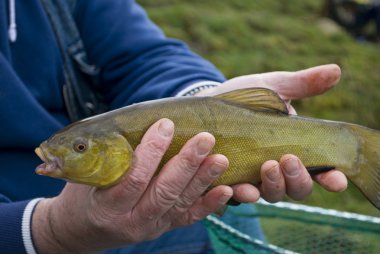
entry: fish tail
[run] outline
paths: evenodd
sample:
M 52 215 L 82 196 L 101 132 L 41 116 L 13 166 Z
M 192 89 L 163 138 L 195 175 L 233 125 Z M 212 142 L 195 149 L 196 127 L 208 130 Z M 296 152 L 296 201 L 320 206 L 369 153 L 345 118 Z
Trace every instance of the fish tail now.
M 345 175 L 353 182 L 372 204 L 380 210 L 380 132 L 363 127 L 353 125 L 352 129 L 358 136 L 361 144 L 358 149 L 358 157 L 356 161 L 356 166 L 351 173 Z

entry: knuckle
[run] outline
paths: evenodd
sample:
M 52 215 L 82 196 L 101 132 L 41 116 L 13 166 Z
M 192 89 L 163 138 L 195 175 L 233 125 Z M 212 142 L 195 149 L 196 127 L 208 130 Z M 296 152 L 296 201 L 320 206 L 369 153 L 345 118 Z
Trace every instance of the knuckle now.
M 194 184 L 189 185 L 187 188 L 185 193 L 181 195 L 175 206 L 176 210 L 180 213 L 182 213 L 186 212 L 191 205 L 202 195 L 210 184 L 210 182 L 203 178 L 198 178 L 200 179 L 194 179 Z
M 193 187 L 192 191 L 196 191 L 197 190 L 203 192 L 203 190 L 207 189 L 212 182 L 214 180 L 209 178 L 211 177 L 199 176 L 201 177 L 195 177 L 193 181 L 194 181 L 194 186 L 196 187 Z
M 135 167 L 148 167 L 153 164 L 158 164 L 161 160 L 166 151 L 167 147 L 165 144 L 160 144 L 156 142 L 148 142 L 143 144 L 139 144 L 136 148 L 134 154 L 133 163 Z
M 195 157 L 187 156 L 189 155 L 185 155 L 183 156 L 179 156 L 178 159 L 178 166 L 181 168 L 185 169 L 185 168 L 190 170 L 191 171 L 195 171 L 199 168 L 200 164 L 200 163 Z
M 139 144 L 143 146 L 142 149 L 143 149 L 145 154 L 149 154 L 152 158 L 161 158 L 166 151 L 167 147 L 167 143 L 162 141 L 151 140 L 151 141 L 145 143 L 142 145 L 143 144 Z
M 193 204 L 194 200 L 192 198 L 185 195 L 180 198 L 180 200 L 176 203 L 175 207 L 174 207 L 177 213 L 181 213 L 181 214 L 186 212 L 191 205 Z
M 144 191 L 151 178 L 150 175 L 142 170 L 137 169 L 139 168 L 135 168 L 131 173 L 127 175 L 125 181 L 121 182 L 123 183 L 124 190 L 127 192 L 131 192 L 131 193 Z
M 155 196 L 156 197 L 152 199 L 159 204 L 162 204 L 166 206 L 171 204 L 175 202 L 178 199 L 179 195 L 176 187 L 175 187 L 164 182 L 157 182 L 157 184 L 154 192 Z

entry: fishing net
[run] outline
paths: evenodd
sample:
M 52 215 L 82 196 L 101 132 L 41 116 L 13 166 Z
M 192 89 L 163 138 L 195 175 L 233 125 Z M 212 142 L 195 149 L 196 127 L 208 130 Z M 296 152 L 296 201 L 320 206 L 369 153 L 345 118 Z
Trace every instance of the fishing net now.
M 214 216 L 210 216 L 204 221 L 207 227 L 214 247 L 217 254 L 244 253 L 353 253 L 380 253 L 380 218 L 345 212 L 283 202 L 272 204 L 262 201 L 255 205 L 255 209 L 246 212 L 230 210 L 229 213 L 240 218 L 251 218 L 255 217 L 260 218 L 262 229 L 265 236 L 265 240 L 261 240 L 255 239 L 250 236 L 223 222 L 220 218 Z

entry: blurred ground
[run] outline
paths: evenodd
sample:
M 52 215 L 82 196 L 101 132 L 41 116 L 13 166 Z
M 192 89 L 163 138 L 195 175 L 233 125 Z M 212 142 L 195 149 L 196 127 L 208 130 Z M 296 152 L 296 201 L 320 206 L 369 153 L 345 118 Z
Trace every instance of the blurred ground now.
M 302 69 L 321 64 L 338 63 L 342 69 L 342 78 L 338 86 L 325 95 L 300 101 L 294 103 L 300 115 L 351 122 L 380 130 L 380 120 L 378 112 L 380 111 L 380 46 L 372 43 L 359 43 L 337 25 L 321 15 L 324 1 L 320 0 L 294 0 L 290 2 L 271 0 L 250 0 L 221 0 L 217 1 L 207 0 L 141 0 L 137 1 L 146 8 L 151 18 L 165 31 L 168 36 L 181 39 L 188 43 L 191 48 L 214 63 L 229 78 L 240 75 L 280 70 L 291 71 Z M 374 208 L 351 186 L 345 193 L 339 194 L 327 193 L 316 186 L 316 190 L 310 199 L 303 203 L 379 216 L 380 212 Z

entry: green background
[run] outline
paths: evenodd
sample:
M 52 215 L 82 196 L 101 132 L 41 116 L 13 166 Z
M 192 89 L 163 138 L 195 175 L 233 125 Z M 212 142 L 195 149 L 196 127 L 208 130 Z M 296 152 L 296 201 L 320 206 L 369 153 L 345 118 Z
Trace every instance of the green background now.
M 293 102 L 299 115 L 356 123 L 380 130 L 379 110 L 380 106 L 380 45 L 367 42 L 358 42 L 342 29 L 323 16 L 323 0 L 297 0 L 289 1 L 265 0 L 187 0 L 140 0 L 139 3 L 148 11 L 149 15 L 165 32 L 168 36 L 178 38 L 189 44 L 192 49 L 215 64 L 228 78 L 248 74 L 275 71 L 294 71 L 322 64 L 335 63 L 342 68 L 342 77 L 339 85 L 324 95 L 299 101 Z M 345 193 L 328 193 L 315 184 L 315 190 L 309 199 L 301 203 L 378 216 L 380 212 L 367 202 L 352 185 Z

